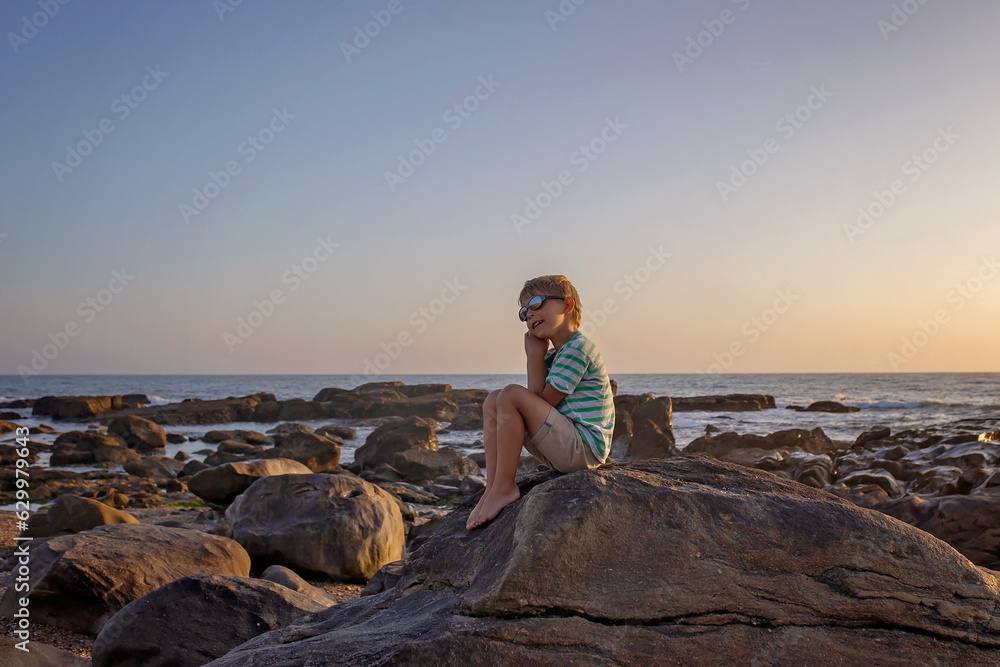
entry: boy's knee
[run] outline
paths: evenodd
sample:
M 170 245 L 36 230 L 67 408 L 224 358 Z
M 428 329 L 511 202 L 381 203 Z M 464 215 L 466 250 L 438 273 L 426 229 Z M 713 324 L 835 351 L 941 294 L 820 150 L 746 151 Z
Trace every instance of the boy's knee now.
M 483 407 L 485 412 L 496 411 L 497 401 L 499 395 L 501 391 L 500 389 L 490 392 L 484 401 Z
M 510 384 L 500 390 L 497 399 L 497 403 L 509 404 L 516 400 L 520 391 L 525 390 L 523 386 L 516 384 Z

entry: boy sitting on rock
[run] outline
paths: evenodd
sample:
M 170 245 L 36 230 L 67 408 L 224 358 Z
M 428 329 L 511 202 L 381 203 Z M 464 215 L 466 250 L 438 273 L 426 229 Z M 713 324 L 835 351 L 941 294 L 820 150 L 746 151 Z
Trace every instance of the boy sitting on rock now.
M 467 529 L 473 529 L 493 519 L 503 508 L 521 497 L 514 480 L 523 446 L 544 465 L 565 473 L 597 467 L 607 460 L 616 418 L 609 378 L 597 347 L 578 330 L 581 320 L 580 298 L 575 288 L 563 275 L 547 275 L 526 281 L 519 297 L 519 318 L 527 324 L 524 343 L 527 360 L 527 388 L 515 383 L 490 393 L 484 403 L 484 445 L 486 452 L 487 486 L 479 502 L 468 518 Z M 555 349 L 549 350 L 550 339 Z

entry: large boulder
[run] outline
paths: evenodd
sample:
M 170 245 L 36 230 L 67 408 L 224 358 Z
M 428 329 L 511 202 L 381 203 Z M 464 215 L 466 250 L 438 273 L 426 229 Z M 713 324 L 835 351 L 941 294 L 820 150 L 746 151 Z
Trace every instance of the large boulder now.
M 166 433 L 162 426 L 150 420 L 135 416 L 126 416 L 113 419 L 108 426 L 108 433 L 119 437 L 130 447 L 142 452 L 164 452 L 167 442 Z
M 32 415 L 37 416 L 49 416 L 54 419 L 65 420 L 84 420 L 102 415 L 110 411 L 122 409 L 122 398 L 119 394 L 114 396 L 47 396 L 36 399 L 32 407 Z
M 41 529 L 32 531 L 32 536 L 52 536 L 67 533 L 78 533 L 102 525 L 129 523 L 138 523 L 138 519 L 126 512 L 115 509 L 99 501 L 70 494 L 66 494 L 58 497 L 45 514 L 46 523 Z
M 236 646 L 262 633 L 284 627 L 300 617 L 330 607 L 332 602 L 322 603 L 278 584 L 258 579 L 212 574 L 199 574 L 175 580 L 126 605 L 107 622 L 93 644 L 93 667 L 197 667 L 223 655 Z
M 303 433 L 299 432 L 282 436 L 276 438 L 277 446 L 264 452 L 261 458 L 278 458 L 295 460 L 303 464 L 313 472 L 330 472 L 336 470 L 340 461 L 342 441 L 335 436 L 326 436 L 315 433 Z
M 623 458 L 627 461 L 658 458 L 666 458 L 677 454 L 672 428 L 672 401 L 670 397 L 658 397 L 642 402 L 631 412 L 632 434 L 624 449 Z
M 27 594 L 32 622 L 52 625 L 95 636 L 110 618 L 128 603 L 176 579 L 194 574 L 209 573 L 243 576 L 249 575 L 250 557 L 236 541 L 195 530 L 144 524 L 116 524 L 100 526 L 84 532 L 28 543 L 28 594 L 8 587 L 0 600 L 0 615 L 9 618 L 20 608 L 19 599 Z M 16 552 L 3 565 L 21 576 L 21 556 Z
M 31 631 L 27 630 L 29 638 L 22 648 L 17 647 L 22 642 L 17 637 L 0 637 L 0 665 L 6 665 L 10 667 L 90 667 L 92 661 L 65 650 L 41 643 L 31 636 Z
M 410 417 L 382 424 L 368 436 L 364 445 L 357 449 L 354 456 L 356 464 L 363 468 L 373 467 L 383 464 L 394 465 L 396 455 L 404 452 L 420 450 L 435 452 L 438 448 L 438 440 L 435 430 L 437 426 L 436 421 L 418 417 Z
M 302 572 L 322 573 L 335 578 L 366 581 L 384 564 L 402 558 L 404 542 L 404 524 L 399 508 L 389 493 L 361 479 L 345 475 L 309 474 L 264 477 L 254 482 L 226 511 L 226 519 L 231 529 L 231 536 L 247 549 L 257 567 L 278 563 Z
M 435 451 L 421 450 L 411 450 L 397 454 L 394 458 L 393 468 L 401 474 L 405 479 L 421 481 L 429 481 L 443 476 L 452 475 L 461 478 L 471 475 L 477 475 L 481 473 L 478 464 L 467 458 L 457 451 L 452 449 L 440 449 Z
M 149 478 L 160 479 L 177 477 L 182 470 L 184 465 L 181 461 L 168 457 L 146 457 L 136 461 L 130 461 L 123 464 L 125 471 L 132 475 Z
M 311 474 L 311 470 L 301 463 L 288 459 L 265 459 L 227 463 L 202 470 L 193 475 L 187 483 L 190 492 L 210 503 L 227 506 L 239 495 L 248 489 L 257 479 L 274 475 Z
M 1000 580 L 931 535 L 891 518 L 772 474 L 699 457 L 677 457 L 606 466 L 565 475 L 536 474 L 521 481 L 522 497 L 480 530 L 466 531 L 465 522 L 476 498 L 452 513 L 403 566 L 398 584 L 381 593 L 346 602 L 248 642 L 211 664 L 215 667 L 326 664 L 332 654 L 341 665 L 396 664 L 703 664 L 925 664 L 930 655 L 943 664 L 997 664 L 1000 660 Z

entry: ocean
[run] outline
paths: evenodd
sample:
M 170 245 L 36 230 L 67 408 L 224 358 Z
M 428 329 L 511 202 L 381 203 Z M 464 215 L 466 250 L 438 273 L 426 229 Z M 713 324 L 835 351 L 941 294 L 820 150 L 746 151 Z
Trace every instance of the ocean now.
M 680 448 L 702 434 L 708 424 L 721 429 L 763 435 L 780 429 L 821 427 L 834 440 L 854 440 L 861 432 L 877 426 L 888 426 L 894 431 L 950 422 L 967 418 L 1000 418 L 1000 373 L 911 373 L 831 374 L 637 374 L 613 375 L 620 395 L 648 393 L 658 396 L 687 396 L 738 393 L 774 395 L 778 409 L 755 412 L 682 412 L 674 414 L 674 434 Z M 0 401 L 49 395 L 94 395 L 139 393 L 148 395 L 154 405 L 195 397 L 207 400 L 270 391 L 280 400 L 298 397 L 310 399 L 324 387 L 352 388 L 364 381 L 356 375 L 42 375 L 24 380 L 19 376 L 0 376 Z M 498 389 L 508 384 L 526 384 L 525 375 L 385 375 L 363 378 L 370 381 L 400 380 L 406 383 L 448 383 L 454 388 Z M 785 405 L 806 405 L 819 400 L 831 400 L 860 408 L 860 412 L 839 414 L 787 411 Z M 195 439 L 211 429 L 242 428 L 265 431 L 276 425 L 249 423 L 174 427 L 167 429 Z M 458 431 L 441 435 L 440 442 L 471 451 L 481 450 L 478 431 Z M 358 428 L 360 438 L 344 450 L 344 460 L 353 460 L 353 446 L 361 445 L 370 428 Z M 193 453 L 205 447 L 204 443 L 189 443 L 172 447 Z M 30 418 L 22 422 L 30 426 L 39 422 Z M 329 419 L 312 425 L 338 422 Z

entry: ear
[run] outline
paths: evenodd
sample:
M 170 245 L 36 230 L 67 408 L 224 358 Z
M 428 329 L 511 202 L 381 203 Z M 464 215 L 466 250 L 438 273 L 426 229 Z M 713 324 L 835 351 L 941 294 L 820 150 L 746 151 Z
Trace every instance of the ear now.
M 571 297 L 566 297 L 565 302 L 564 300 L 565 306 L 564 313 L 568 314 L 572 312 L 575 306 L 575 300 Z

